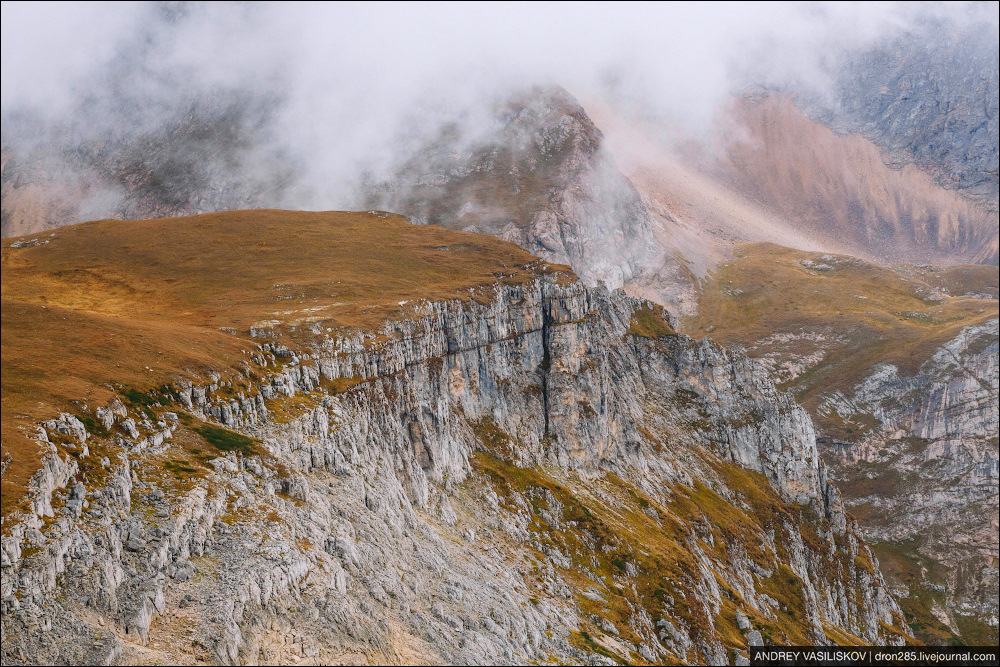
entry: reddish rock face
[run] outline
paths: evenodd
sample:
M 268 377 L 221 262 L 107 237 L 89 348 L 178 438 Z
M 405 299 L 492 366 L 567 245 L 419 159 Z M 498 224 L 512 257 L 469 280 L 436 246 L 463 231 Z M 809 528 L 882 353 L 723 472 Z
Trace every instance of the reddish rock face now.
M 997 213 L 953 190 L 948 190 L 934 181 L 933 177 L 912 164 L 899 168 L 890 167 L 880 148 L 861 135 L 841 135 L 806 117 L 788 97 L 770 95 L 734 101 L 724 121 L 723 149 L 717 159 L 716 174 L 734 189 L 790 220 L 814 238 L 835 241 L 852 254 L 885 262 L 975 263 L 982 259 L 995 261 Z

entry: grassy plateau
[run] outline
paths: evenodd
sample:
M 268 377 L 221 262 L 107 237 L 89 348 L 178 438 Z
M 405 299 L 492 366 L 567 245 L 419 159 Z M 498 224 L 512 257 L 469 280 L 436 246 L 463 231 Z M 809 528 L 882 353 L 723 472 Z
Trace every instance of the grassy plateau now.
M 405 317 L 408 303 L 425 299 L 488 300 L 497 282 L 518 283 L 552 270 L 572 277 L 568 269 L 546 265 L 514 245 L 489 236 L 452 231 L 436 226 L 414 226 L 401 216 L 380 212 L 306 212 L 251 210 L 152 220 L 103 220 L 64 227 L 54 231 L 2 241 L 2 455 L 7 464 L 2 479 L 3 515 L 18 506 L 43 454 L 35 440 L 36 424 L 66 411 L 81 417 L 127 387 L 139 393 L 211 372 L 242 378 L 258 345 L 249 335 L 253 325 L 291 335 L 305 335 L 320 322 L 326 332 L 375 329 L 388 318 Z

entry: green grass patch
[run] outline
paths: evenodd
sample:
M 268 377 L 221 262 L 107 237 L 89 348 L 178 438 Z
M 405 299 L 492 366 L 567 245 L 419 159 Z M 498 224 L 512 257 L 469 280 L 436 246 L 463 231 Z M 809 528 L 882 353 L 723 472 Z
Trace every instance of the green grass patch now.
M 502 459 L 507 459 L 513 455 L 513 442 L 509 435 L 501 429 L 492 416 L 486 416 L 476 420 L 467 420 L 468 424 L 486 452 Z
M 192 466 L 186 461 L 178 459 L 172 459 L 174 460 L 165 461 L 163 465 L 166 470 L 170 472 L 178 478 L 182 478 L 199 473 L 200 471 Z
M 103 423 L 99 422 L 94 418 L 86 414 L 78 415 L 78 418 L 83 424 L 89 434 L 99 437 L 105 437 L 110 434 L 107 428 L 104 427 Z
M 148 394 L 131 387 L 125 387 L 120 393 L 122 400 L 133 409 L 141 411 L 146 417 L 155 422 L 157 418 L 156 414 L 153 412 L 152 407 L 157 401 Z
M 227 429 L 206 424 L 194 429 L 196 433 L 202 436 L 208 443 L 221 452 L 237 452 L 249 457 L 259 454 L 256 442 L 251 438 Z
M 676 332 L 670 324 L 665 310 L 658 304 L 647 302 L 634 310 L 631 317 L 628 331 L 631 335 L 655 339 L 670 336 L 675 336 Z

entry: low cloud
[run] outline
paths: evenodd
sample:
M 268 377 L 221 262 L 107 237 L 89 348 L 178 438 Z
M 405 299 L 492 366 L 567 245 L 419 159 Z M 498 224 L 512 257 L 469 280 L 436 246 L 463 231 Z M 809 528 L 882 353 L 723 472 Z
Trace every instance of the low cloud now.
M 350 204 L 351 184 L 362 171 L 386 173 L 411 155 L 413 148 L 444 122 L 461 122 L 467 136 L 489 131 L 491 103 L 519 89 L 555 83 L 582 97 L 601 96 L 643 108 L 688 133 L 704 130 L 721 100 L 750 83 L 804 82 L 822 92 L 832 59 L 845 50 L 861 48 L 934 16 L 953 21 L 996 21 L 996 4 L 821 3 L 557 4 L 520 3 L 480 4 L 15 3 L 4 2 L 2 12 L 2 102 L 4 148 L 24 155 L 37 147 L 128 140 L 182 124 L 192 116 L 220 114 L 219 108 L 246 108 L 241 121 L 252 127 L 255 145 L 239 147 L 239 158 L 247 169 L 270 170 L 279 162 L 291 181 L 280 203 L 288 207 L 335 208 Z M 106 205 L 107 191 L 94 200 Z M 72 160 L 60 168 L 75 170 Z

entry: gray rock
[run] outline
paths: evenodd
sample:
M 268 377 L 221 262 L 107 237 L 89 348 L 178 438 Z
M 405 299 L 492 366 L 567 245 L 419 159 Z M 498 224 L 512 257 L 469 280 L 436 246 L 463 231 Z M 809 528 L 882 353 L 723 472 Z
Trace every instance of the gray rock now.
M 727 571 L 729 585 L 764 615 L 775 602 L 756 584 L 786 566 L 801 582 L 809 638 L 828 642 L 822 625 L 830 622 L 874 643 L 898 641 L 884 629 L 901 612 L 879 576 L 855 565 L 855 556 L 866 552 L 818 458 L 810 418 L 785 394 L 778 392 L 760 365 L 706 341 L 695 342 L 680 335 L 651 339 L 628 333 L 635 309 L 646 306 L 620 293 L 563 282 L 554 276 L 497 288 L 492 301 L 423 303 L 411 319 L 387 322 L 372 348 L 369 333 L 319 341 L 298 365 L 277 367 L 266 381 L 281 397 L 312 390 L 315 402 L 291 419 L 271 420 L 262 400 L 216 396 L 210 386 L 181 389 L 198 410 L 266 443 L 267 454 L 251 461 L 234 455 L 216 459 L 206 474 L 173 493 L 169 505 L 140 483 L 138 471 L 159 460 L 148 448 L 112 467 L 100 500 L 111 519 L 82 529 L 64 518 L 31 535 L 44 547 L 33 559 L 21 558 L 28 531 L 25 523 L 3 536 L 4 573 L 0 601 L 18 593 L 21 608 L 4 601 L 2 657 L 16 661 L 20 651 L 31 651 L 38 661 L 86 661 L 98 635 L 62 603 L 56 582 L 63 581 L 126 632 L 120 661 L 138 661 L 133 644 L 147 642 L 156 616 L 195 602 L 187 597 L 197 563 L 198 608 L 195 636 L 161 649 L 178 660 L 259 661 L 269 651 L 330 662 L 345 654 L 380 655 L 402 635 L 420 639 L 434 662 L 601 661 L 591 652 L 580 652 L 567 642 L 589 617 L 578 607 L 580 600 L 600 598 L 605 582 L 579 589 L 559 572 L 609 552 L 597 547 L 588 555 L 552 538 L 571 527 L 558 494 L 540 488 L 515 492 L 495 484 L 475 470 L 490 442 L 483 432 L 506 434 L 510 443 L 491 455 L 509 457 L 508 464 L 551 476 L 610 512 L 618 501 L 602 492 L 613 473 L 666 508 L 670 489 L 691 488 L 696 482 L 715 489 L 721 499 L 737 496 L 705 461 L 725 461 L 763 474 L 760 479 L 787 501 L 811 506 L 828 542 L 815 550 L 792 530 L 782 547 L 782 560 L 766 567 L 743 557 L 744 545 L 704 551 L 712 531 L 702 520 L 685 524 L 694 563 L 686 594 L 720 609 L 724 595 L 713 572 Z M 726 660 L 725 648 L 672 610 L 690 602 L 677 589 L 663 596 L 664 611 L 658 622 L 638 614 L 630 621 L 644 640 L 627 650 L 659 659 L 696 656 L 702 662 Z M 54 456 L 38 476 L 31 505 L 43 514 L 57 489 L 73 485 L 78 467 Z M 645 574 L 640 547 L 624 560 L 613 584 L 625 590 Z M 62 655 L 27 629 L 45 617 L 65 641 Z M 351 391 L 326 395 L 319 377 L 362 379 Z M 142 488 L 169 517 L 151 517 L 147 504 L 133 509 L 130 498 Z M 753 534 L 753 543 L 778 560 L 775 533 Z M 608 641 L 625 642 L 607 621 L 590 626 Z M 826 559 L 848 564 L 843 576 Z M 670 446 L 642 434 L 661 433 Z M 750 423 L 742 416 L 751 411 L 759 417 Z M 639 514 L 645 522 L 663 514 Z
M 996 563 L 1000 556 L 997 528 L 1000 491 L 1000 453 L 996 444 L 1000 426 L 999 322 L 995 319 L 963 329 L 956 338 L 937 349 L 912 377 L 887 364 L 877 367 L 847 395 L 839 392 L 828 394 L 819 409 L 847 420 L 874 415 L 879 425 L 854 442 L 831 440 L 827 446 L 833 476 L 850 483 L 848 489 L 860 489 L 845 499 L 849 507 L 863 505 L 869 508 L 863 530 L 869 541 L 898 543 L 916 540 L 922 557 L 940 563 L 940 568 L 923 568 L 919 584 L 932 590 L 947 589 L 947 605 L 953 612 L 975 616 L 988 623 L 1000 614 Z M 871 477 L 891 473 L 896 484 L 880 490 L 871 484 Z M 954 574 L 937 581 L 934 571 L 949 571 Z

